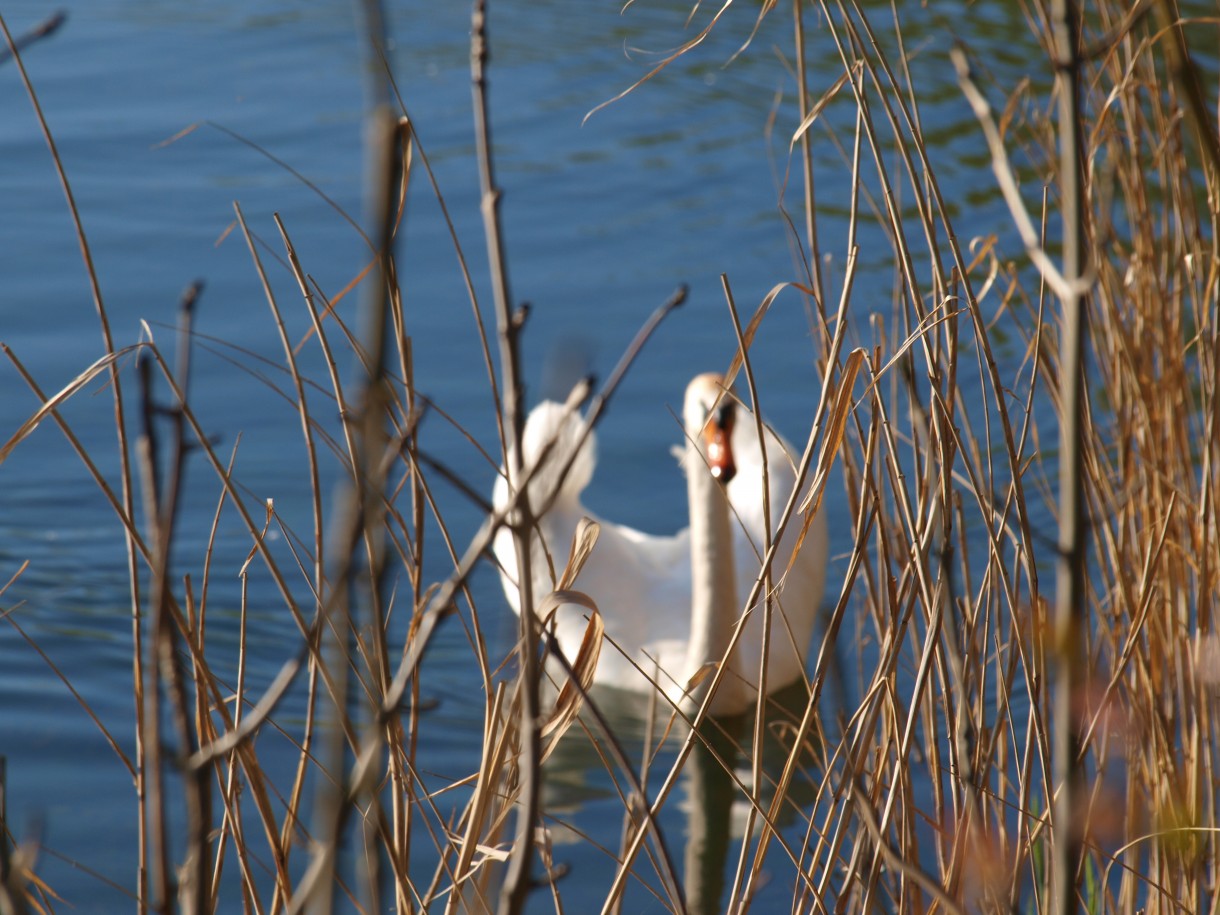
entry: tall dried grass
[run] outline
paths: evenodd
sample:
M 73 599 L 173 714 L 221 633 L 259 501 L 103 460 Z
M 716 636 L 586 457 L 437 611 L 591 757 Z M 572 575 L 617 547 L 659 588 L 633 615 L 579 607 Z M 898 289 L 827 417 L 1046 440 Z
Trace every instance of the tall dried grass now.
M 791 147 L 805 206 L 791 233 L 805 273 L 752 309 L 732 371 L 749 368 L 749 343 L 777 294 L 807 297 L 827 386 L 802 460 L 812 495 L 779 525 L 816 511 L 830 464 L 841 461 L 850 531 L 805 690 L 743 725 L 654 707 L 640 764 L 612 718 L 587 691 L 590 658 L 579 661 L 556 709 L 540 686 L 544 632 L 526 613 L 511 674 L 480 635 L 495 607 L 477 607 L 465 585 L 500 523 L 523 538 L 540 507 L 520 498 L 504 517 L 490 514 L 469 545 L 424 540 L 427 514 L 446 530 L 432 480 L 449 473 L 429 455 L 391 250 L 411 182 L 428 175 L 413 125 L 380 107 L 369 178 L 378 188 L 361 330 L 349 331 L 297 260 L 286 228 L 278 228 L 314 330 L 309 341 L 281 340 L 311 475 L 314 529 L 291 570 L 266 547 L 275 509 L 252 506 L 190 408 L 186 346 L 172 366 L 156 342 L 142 343 L 145 524 L 76 446 L 110 500 L 132 548 L 133 668 L 138 701 L 135 803 L 147 828 L 136 856 L 140 906 L 157 911 L 475 910 L 571 909 L 555 846 L 563 815 L 545 808 L 547 755 L 579 743 L 595 749 L 622 801 L 624 829 L 616 842 L 582 835 L 614 859 L 613 878 L 578 895 L 618 912 L 628 883 L 639 883 L 668 911 L 746 911 L 766 882 L 790 889 L 792 911 L 1220 912 L 1216 718 L 1220 647 L 1213 617 L 1220 571 L 1216 484 L 1220 464 L 1216 127 L 1204 85 L 1173 3 L 1094 4 L 1080 28 L 1079 122 L 1070 125 L 1028 84 L 1013 92 L 972 82 L 967 48 L 956 60 L 1017 221 L 1022 249 L 958 234 L 920 126 L 920 94 L 908 71 L 900 15 L 882 20 L 855 3 L 823 1 L 816 12 L 839 52 L 837 76 L 804 67 L 810 8 L 792 4 L 801 120 Z M 180 469 L 186 458 L 209 466 L 250 537 L 250 561 L 262 562 L 299 630 L 299 645 L 268 689 L 254 691 L 241 658 L 236 683 L 215 676 L 205 634 L 207 582 L 177 581 L 169 564 Z M 472 633 L 470 667 L 485 696 L 482 760 L 445 790 L 428 790 L 415 762 L 436 721 L 421 712 L 419 664 L 433 635 L 459 608 Z M 503 456 L 514 452 L 523 413 L 515 341 L 529 325 L 509 293 L 483 97 L 482 4 L 477 5 L 474 54 L 486 224 L 499 326 L 482 335 Z M 1062 510 L 1053 467 L 1068 435 L 1080 451 L 1082 577 L 1066 610 L 1074 626 L 1056 626 L 1046 585 L 1062 552 L 1044 519 Z M 839 147 L 854 190 L 847 239 L 820 239 L 811 148 L 822 141 Z M 889 238 L 897 279 L 889 309 L 852 299 L 858 227 L 868 221 Z M 1083 292 L 1087 387 L 1078 430 L 1062 429 L 1072 347 L 1062 356 L 1061 300 Z M 305 688 L 307 717 L 284 728 L 297 748 L 294 776 L 277 782 L 255 744 L 288 688 Z M 20 856 L 6 857 L 1 909 L 54 911 L 56 902 Z M 56 409 L 121 356 L 107 336 L 105 357 L 51 398 L 26 376 L 42 406 L 0 451 L 0 461 L 41 421 L 63 421 Z M 680 877 L 677 843 L 658 823 L 683 772 L 697 800 Z M 1072 214 L 1059 147 L 1067 126 L 1079 130 L 1082 211 Z M 315 456 L 322 446 L 338 453 L 347 479 L 343 497 L 327 510 Z M 324 395 L 296 368 L 299 345 L 319 347 L 330 370 Z M 1043 73 L 1058 59 L 1050 10 L 1030 5 L 1027 20 L 1046 50 Z M 734 866 L 721 833 L 735 803 L 748 820 Z M 1078 224 L 1083 280 L 1054 259 Z M 404 642 L 392 640 L 386 616 L 405 599 L 412 612 Z M 441 582 L 425 577 L 425 549 L 442 553 L 452 570 Z M 1018 337 L 1025 358 L 998 359 L 995 339 Z M 842 274 L 826 271 L 821 251 L 842 252 Z M 336 408 L 345 419 L 335 439 L 321 416 Z M 391 564 L 406 578 L 394 597 L 386 589 Z M 570 587 L 581 556 L 574 547 L 561 585 Z M 238 871 L 237 893 L 225 894 L 224 870 Z M 419 843 L 440 863 L 422 872 Z M 1023 152 L 1019 183 L 1006 150 Z M 525 468 L 507 468 L 520 493 Z M 355 358 L 354 382 L 336 367 Z M 265 285 L 277 326 L 282 306 Z

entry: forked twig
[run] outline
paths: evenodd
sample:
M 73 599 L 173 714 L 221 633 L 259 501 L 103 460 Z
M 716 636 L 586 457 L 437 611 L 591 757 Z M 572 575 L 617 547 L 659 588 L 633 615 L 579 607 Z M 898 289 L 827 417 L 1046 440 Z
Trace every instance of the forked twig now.
M 957 73 L 960 87 L 970 104 L 984 134 L 991 155 L 993 172 L 1028 256 L 1059 298 L 1065 299 L 1089 288 L 1092 283 L 1081 278 L 1069 280 L 1056 266 L 1042 246 L 1024 204 L 1005 148 L 1003 139 L 995 122 L 990 104 L 971 78 L 969 63 L 961 47 L 955 46 L 949 53 Z

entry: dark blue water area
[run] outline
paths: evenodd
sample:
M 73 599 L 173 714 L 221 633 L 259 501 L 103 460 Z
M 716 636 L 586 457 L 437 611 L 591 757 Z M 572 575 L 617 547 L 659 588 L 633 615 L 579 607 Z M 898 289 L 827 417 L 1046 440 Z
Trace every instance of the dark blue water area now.
M 734 5 L 704 43 L 631 94 L 584 120 L 591 110 L 631 85 L 707 20 L 684 29 L 685 4 L 640 1 L 621 13 L 616 4 L 492 3 L 489 93 L 512 296 L 533 306 L 522 350 L 530 402 L 588 370 L 604 379 L 642 322 L 681 282 L 691 285 L 690 301 L 659 329 L 624 382 L 599 430 L 599 471 L 586 497 L 590 508 L 647 531 L 674 530 L 686 515 L 684 486 L 668 448 L 681 437 L 673 414 L 692 374 L 726 366 L 736 347 L 719 275 L 726 272 L 745 319 L 777 282 L 804 279 L 779 206 L 795 109 L 788 14 L 767 16 L 748 50 L 726 65 L 754 29 L 757 5 Z M 301 432 L 277 331 L 232 206 L 239 201 L 294 343 L 310 328 L 272 216 L 280 214 L 305 269 L 328 297 L 337 295 L 368 261 L 367 245 L 335 206 L 362 225 L 366 62 L 350 2 L 185 5 L 151 0 L 68 2 L 68 24 L 23 55 L 81 210 L 117 347 L 154 337 L 169 357 L 179 294 L 196 277 L 207 283 L 197 310 L 191 404 L 223 463 L 236 449 L 235 472 L 256 525 L 269 498 L 288 527 L 312 547 L 312 509 Z M 0 467 L 0 582 L 31 563 L 2 601 L 130 754 L 132 750 L 131 613 L 122 530 L 83 465 L 48 419 Z M 8 757 L 10 823 L 18 836 L 40 830 L 46 845 L 80 867 L 48 854 L 39 871 L 78 911 L 113 911 L 135 884 L 135 798 L 128 773 L 59 678 L 12 627 L 0 623 L 0 752 Z M 0 67 L 0 334 L 49 394 L 68 383 L 103 353 L 95 310 L 63 194 L 14 66 Z M 982 145 L 946 62 L 950 18 L 982 48 L 999 84 L 1014 85 L 1035 53 L 1017 5 L 940 3 L 901 14 L 935 166 L 946 195 L 971 208 L 952 212 L 961 241 L 996 233 L 1017 251 Z M 471 121 L 467 4 L 391 4 L 390 27 L 396 83 L 438 182 L 473 278 L 483 319 L 492 324 Z M 419 388 L 497 454 L 487 376 L 455 248 L 423 169 L 415 168 L 399 249 L 399 272 Z M 441 628 L 423 666 L 423 698 L 439 705 L 419 762 L 431 789 L 476 769 L 484 717 L 465 629 L 455 619 Z M 762 410 L 782 433 L 802 446 L 822 387 L 815 364 L 821 331 L 793 289 L 778 297 L 753 346 Z M 251 538 L 230 505 L 221 514 L 208 589 L 209 651 L 220 677 L 236 678 L 242 568 Z M 300 635 L 259 562 L 251 564 L 247 634 L 252 695 L 300 648 Z M 849 167 L 818 124 L 813 142 L 828 308 L 837 304 L 846 256 Z M 876 343 L 869 317 L 884 314 L 893 347 L 894 256 L 883 233 L 867 220 L 861 227 L 850 345 Z M 221 486 L 199 453 L 190 458 L 174 571 L 199 585 Z M 118 483 L 112 393 L 99 375 L 62 412 L 112 486 Z M 594 762 L 573 761 L 571 779 L 592 783 L 569 795 L 573 820 L 607 846 L 616 846 L 621 808 Z M 488 493 L 495 467 L 438 415 L 426 417 L 423 436 L 428 452 Z M 38 406 L 8 360 L 0 360 L 0 439 L 6 440 Z M 318 347 L 307 343 L 300 354 L 311 410 L 334 435 L 339 427 Z M 814 98 L 842 72 L 832 40 L 812 13 L 808 24 Z M 481 519 L 481 512 L 438 480 L 436 492 L 460 550 Z M 301 606 L 310 607 L 306 576 L 296 569 L 286 534 L 273 530 L 268 541 Z M 482 614 L 495 658 L 508 652 L 515 624 L 509 612 Z M 827 601 L 835 599 L 852 534 L 835 520 Z M 855 108 L 845 93 L 823 115 L 850 151 Z M 18 2 L 3 10 L 9 28 L 18 33 L 48 13 L 44 3 Z M 504 606 L 495 573 L 483 568 L 471 582 L 480 608 Z M 449 573 L 435 525 L 429 525 L 428 581 Z M 328 505 L 341 461 L 323 449 L 321 471 Z M 272 770 L 293 758 L 280 736 L 264 736 Z M 121 361 L 126 407 L 137 405 L 133 356 Z M 827 494 L 832 518 L 847 519 L 847 502 L 837 477 Z M 303 717 L 303 695 L 295 689 L 279 713 L 285 725 Z M 1009 369 L 1024 356 L 1019 334 L 998 354 Z M 879 40 L 893 42 L 890 12 L 876 7 Z M 233 133 L 279 158 L 317 186 L 317 192 Z M 799 183 L 793 171 L 784 203 L 799 214 Z M 903 168 L 889 145 L 885 164 L 896 184 Z M 359 292 L 344 299 L 339 313 L 354 322 Z M 665 828 L 682 836 L 681 807 L 672 808 Z M 779 905 L 792 889 L 773 887 Z

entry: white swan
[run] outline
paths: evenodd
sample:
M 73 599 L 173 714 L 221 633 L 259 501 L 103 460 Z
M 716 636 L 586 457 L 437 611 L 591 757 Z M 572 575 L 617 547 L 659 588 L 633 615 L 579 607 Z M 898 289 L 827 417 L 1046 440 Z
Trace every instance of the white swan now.
M 593 597 L 601 612 L 609 644 L 603 646 L 594 679 L 597 684 L 637 691 L 652 689 L 631 660 L 660 684 L 672 701 L 681 702 L 690 679 L 705 663 L 721 661 L 760 569 L 764 549 L 763 454 L 753 416 L 724 393 L 722 377 L 706 373 L 695 378 L 686 389 L 683 414 L 687 442 L 682 457 L 687 483 L 690 526 L 670 536 L 652 535 L 599 518 L 581 505 L 581 494 L 593 476 L 596 444 L 591 433 L 578 454 L 575 449 L 585 426 L 582 418 L 553 402 L 541 402 L 528 416 L 523 443 L 524 467 L 531 467 L 552 438 L 557 441 L 530 485 L 530 501 L 535 510 L 560 486 L 554 502 L 537 524 L 558 574 L 562 569 L 579 520 L 588 516 L 601 524 L 600 536 L 574 587 Z M 802 675 L 824 582 L 828 539 L 824 512 L 812 522 L 793 567 L 775 593 L 767 678 L 768 693 L 792 682 Z M 755 701 L 762 653 L 763 609 L 760 600 L 750 615 L 711 704 L 714 714 L 731 714 L 745 710 Z M 768 429 L 764 429 L 772 527 L 777 522 L 796 482 L 791 447 Z M 515 612 L 520 613 L 515 547 L 507 527 L 493 541 L 506 596 Z M 587 609 L 569 605 L 557 614 L 556 639 L 567 658 L 574 659 L 586 628 Z M 532 542 L 533 595 L 536 602 L 554 589 L 554 578 L 537 535 Z M 786 530 L 772 568 L 776 582 L 787 567 L 801 526 L 797 516 Z M 492 496 L 497 510 L 509 504 L 509 485 L 501 473 Z M 557 475 L 572 454 L 577 456 L 561 485 Z M 713 472 L 728 478 L 727 485 L 713 478 Z

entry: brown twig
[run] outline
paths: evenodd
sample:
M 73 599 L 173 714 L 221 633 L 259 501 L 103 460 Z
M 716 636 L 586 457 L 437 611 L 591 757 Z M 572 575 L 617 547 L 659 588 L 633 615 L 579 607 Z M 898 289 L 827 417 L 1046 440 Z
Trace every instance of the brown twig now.
M 147 669 L 145 724 L 151 736 L 150 791 L 154 805 L 152 833 L 154 859 L 152 909 L 165 912 L 172 910 L 174 897 L 169 869 L 170 839 L 167 830 L 168 797 L 165 788 L 165 762 L 160 738 L 161 690 L 164 686 L 179 743 L 177 763 L 187 759 L 198 746 L 178 651 L 178 627 L 170 586 L 170 557 L 188 453 L 184 422 L 185 403 L 189 385 L 189 347 L 193 312 L 202 284 L 196 283 L 187 288 L 180 305 L 179 350 L 176 388 L 180 401 L 164 411 L 156 405 L 153 395 L 150 356 L 140 359 L 141 409 L 142 433 L 137 444 L 143 482 L 146 522 L 152 548 L 149 598 L 155 660 Z M 177 897 L 190 915 L 210 911 L 208 900 L 209 883 L 203 878 L 210 827 L 209 771 L 188 768 L 183 774 L 187 825 L 185 864 Z M 156 423 L 162 412 L 169 414 L 173 427 L 167 478 L 162 482 L 158 468 L 160 456 Z
M 51 36 L 66 22 L 68 12 L 61 10 L 56 12 L 24 33 L 20 35 L 10 39 L 8 47 L 0 48 L 0 65 L 16 58 L 18 54 L 38 40 Z
M 1084 411 L 1089 392 L 1084 372 L 1086 267 L 1085 206 L 1080 98 L 1079 15 L 1074 0 L 1053 0 L 1052 13 L 1058 101 L 1059 176 L 1063 226 L 1063 273 L 1066 288 L 1059 294 L 1063 308 L 1060 364 L 1061 410 L 1060 426 L 1059 525 L 1054 651 L 1053 777 L 1055 790 L 1050 902 L 1052 914 L 1067 915 L 1077 910 L 1077 882 L 1080 875 L 1083 828 L 1078 818 L 1085 769 L 1079 760 L 1081 715 L 1077 705 L 1085 686 L 1082 646 L 1087 620 L 1085 601 L 1085 534 L 1083 460 Z
M 519 484 L 522 473 L 522 451 L 519 445 L 524 429 L 524 387 L 520 376 L 519 341 L 522 325 L 514 319 L 500 219 L 501 191 L 495 182 L 490 120 L 488 114 L 486 69 L 489 59 L 486 0 L 475 0 L 472 13 L 471 56 L 473 107 L 481 192 L 481 206 L 498 331 L 501 373 L 505 469 L 511 491 L 517 495 L 517 506 L 508 523 L 513 535 L 519 572 L 520 606 L 519 676 L 520 698 L 518 773 L 519 783 L 516 837 L 498 908 L 500 915 L 513 915 L 522 911 L 531 887 L 535 823 L 538 815 L 541 780 L 540 770 L 539 697 L 540 668 L 535 647 L 539 636 L 532 589 L 530 535 L 534 522 L 527 491 Z

